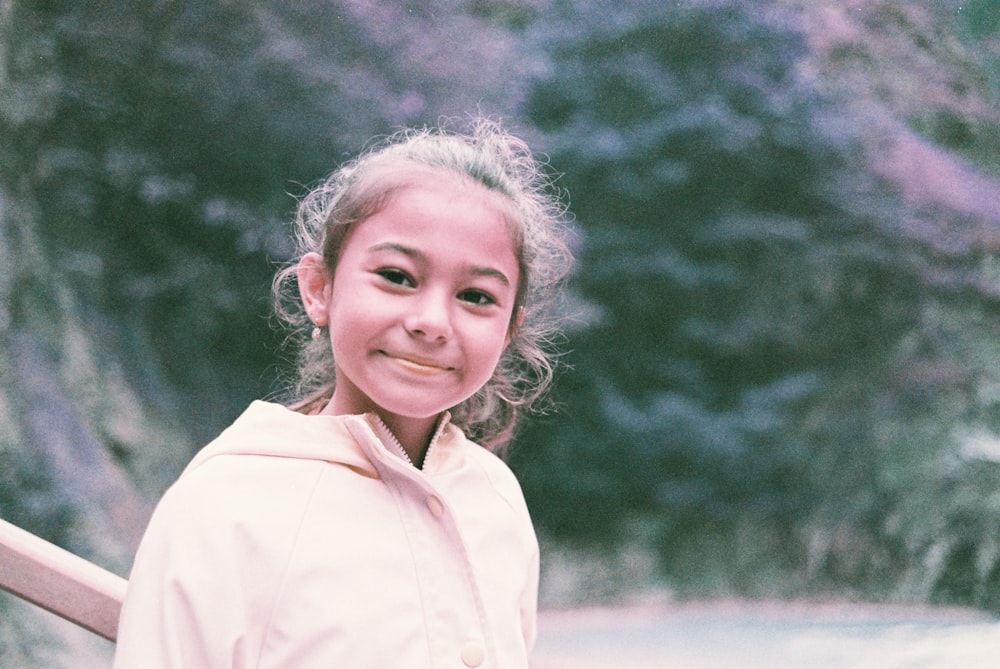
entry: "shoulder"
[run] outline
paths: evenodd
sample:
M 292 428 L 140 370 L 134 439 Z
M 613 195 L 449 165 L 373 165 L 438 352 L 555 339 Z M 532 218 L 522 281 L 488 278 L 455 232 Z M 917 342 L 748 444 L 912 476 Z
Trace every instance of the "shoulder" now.
M 499 456 L 474 442 L 466 438 L 464 446 L 468 464 L 479 470 L 488 480 L 492 488 L 512 507 L 517 511 L 527 513 L 527 507 L 521 487 L 515 474 L 510 468 Z
M 509 467 L 499 456 L 473 441 L 466 439 L 464 446 L 466 450 L 466 457 L 490 474 L 508 485 L 518 485 L 516 478 L 513 472 Z
M 296 516 L 305 508 L 318 481 L 329 468 L 327 461 L 306 457 L 298 457 L 294 450 L 295 444 L 303 442 L 315 444 L 319 440 L 313 435 L 301 436 L 301 429 L 288 429 L 290 413 L 279 407 L 256 402 L 229 428 L 199 452 L 177 480 L 167 490 L 158 503 L 150 524 L 150 529 L 201 539 L 213 543 L 225 541 L 228 531 L 235 529 L 244 535 L 258 533 L 272 536 L 282 534 L 281 524 Z
M 166 492 L 160 503 L 179 505 L 202 505 L 226 512 L 244 505 L 254 506 L 264 503 L 273 504 L 278 499 L 294 500 L 309 483 L 323 472 L 326 462 L 261 454 L 219 454 L 203 462 L 180 477 Z M 277 497 L 271 495 L 277 489 L 285 493 Z
M 224 552 L 250 549 L 244 542 L 251 543 L 256 551 L 265 545 L 277 547 L 294 523 L 289 522 L 307 508 L 312 491 L 321 473 L 315 462 L 251 455 L 224 455 L 215 457 L 183 476 L 166 491 L 155 510 L 146 534 L 166 535 L 164 539 L 204 546 L 215 546 Z
M 166 597 L 160 590 L 169 585 L 189 599 L 196 598 L 209 610 L 214 596 L 266 607 L 287 567 L 303 519 L 308 516 L 317 485 L 323 474 L 308 462 L 258 456 L 226 456 L 215 457 L 181 478 L 165 492 L 153 513 L 137 553 L 130 580 L 140 585 L 137 594 L 149 589 L 155 599 Z M 257 584 L 252 588 L 244 588 L 247 583 Z

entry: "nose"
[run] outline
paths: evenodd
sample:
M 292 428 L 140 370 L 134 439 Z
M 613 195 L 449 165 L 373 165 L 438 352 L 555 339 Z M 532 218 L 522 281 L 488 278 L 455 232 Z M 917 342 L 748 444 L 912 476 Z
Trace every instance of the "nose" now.
M 434 341 L 445 341 L 451 338 L 453 332 L 450 296 L 436 291 L 428 291 L 412 302 L 413 307 L 406 317 L 404 326 L 411 335 Z

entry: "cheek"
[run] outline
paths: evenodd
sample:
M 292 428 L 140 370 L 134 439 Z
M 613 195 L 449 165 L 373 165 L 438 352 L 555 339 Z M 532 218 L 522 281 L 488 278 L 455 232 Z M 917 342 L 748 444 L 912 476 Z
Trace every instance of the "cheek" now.
M 330 315 L 330 325 L 331 343 L 333 347 L 335 356 L 340 357 L 351 351 L 359 350 L 363 344 L 369 337 L 377 322 L 377 314 L 363 308 L 355 302 L 350 300 L 335 301 L 331 304 Z
M 486 328 L 471 340 L 474 346 L 472 353 L 475 357 L 479 366 L 489 368 L 482 373 L 490 375 L 501 357 L 509 340 L 506 322 L 500 327 Z

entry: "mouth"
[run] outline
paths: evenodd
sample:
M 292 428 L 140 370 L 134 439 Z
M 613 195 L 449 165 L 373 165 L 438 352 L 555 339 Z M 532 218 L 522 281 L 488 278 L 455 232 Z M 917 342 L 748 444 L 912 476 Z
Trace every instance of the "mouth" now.
M 385 356 L 398 365 L 410 371 L 424 375 L 430 375 L 448 372 L 455 368 L 441 364 L 435 361 L 411 356 L 400 356 L 382 352 Z

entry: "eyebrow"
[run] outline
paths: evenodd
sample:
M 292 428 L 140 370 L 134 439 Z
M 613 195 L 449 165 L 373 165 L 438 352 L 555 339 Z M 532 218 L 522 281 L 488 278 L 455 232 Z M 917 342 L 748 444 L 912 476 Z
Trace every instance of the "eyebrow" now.
M 385 251 L 392 251 L 397 252 L 424 263 L 428 262 L 427 255 L 415 248 L 394 242 L 384 242 L 372 246 L 367 250 L 371 253 L 375 253 Z M 511 285 L 509 278 L 501 270 L 487 266 L 473 266 L 469 268 L 472 273 L 479 276 L 495 278 L 507 286 Z

